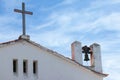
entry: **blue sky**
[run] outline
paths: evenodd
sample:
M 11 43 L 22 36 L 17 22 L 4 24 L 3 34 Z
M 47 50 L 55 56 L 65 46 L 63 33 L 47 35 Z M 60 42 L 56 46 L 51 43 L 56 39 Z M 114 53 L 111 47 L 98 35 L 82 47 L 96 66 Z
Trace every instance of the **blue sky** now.
M 105 78 L 105 80 L 116 80 L 120 79 L 120 63 L 119 65 L 120 59 L 120 30 L 120 0 L 33 0 L 9 0 L 11 1 L 5 0 L 0 0 L 0 27 L 1 25 L 0 32 L 0 42 L 3 42 L 16 39 L 22 34 L 21 15 L 22 14 L 15 13 L 13 10 L 14 8 L 21 9 L 21 2 L 25 2 L 26 6 L 26 10 L 34 12 L 32 16 L 26 14 L 26 18 L 27 34 L 30 35 L 32 41 L 34 41 L 48 48 L 56 51 L 62 54 L 62 55 L 70 57 L 71 53 L 71 49 L 70 46 L 72 42 L 77 40 L 78 41 L 82 42 L 82 45 L 90 45 L 93 43 L 98 43 L 101 45 L 102 51 L 103 68 L 104 72 L 110 74 L 109 77 Z

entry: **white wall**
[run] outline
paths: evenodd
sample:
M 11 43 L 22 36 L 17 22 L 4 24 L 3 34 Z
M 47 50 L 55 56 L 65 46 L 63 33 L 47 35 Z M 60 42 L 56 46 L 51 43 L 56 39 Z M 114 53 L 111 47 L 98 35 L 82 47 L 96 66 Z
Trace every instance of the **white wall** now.
M 44 51 L 39 48 L 28 43 L 23 41 L 23 42 L 3 47 L 0 48 L 0 80 L 102 80 L 102 78 L 101 77 L 94 74 L 90 71 L 85 72 L 87 70 L 79 66 L 62 59 L 54 55 L 50 54 L 46 51 Z M 38 75 L 34 75 L 32 71 L 32 64 L 33 60 L 38 60 Z M 26 75 L 23 74 L 23 59 L 27 59 L 28 61 L 28 74 Z M 18 59 L 18 73 L 16 76 L 13 72 L 13 59 Z

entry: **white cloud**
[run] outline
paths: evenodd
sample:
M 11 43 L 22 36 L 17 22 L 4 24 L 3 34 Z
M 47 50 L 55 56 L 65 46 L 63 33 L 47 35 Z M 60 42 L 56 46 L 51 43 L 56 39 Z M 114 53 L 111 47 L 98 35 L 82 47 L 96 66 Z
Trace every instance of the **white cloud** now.
M 42 37 L 42 39 L 50 43 L 47 43 L 50 45 L 57 46 L 55 45 L 60 46 L 61 44 L 65 44 L 66 42 L 63 41 L 68 41 L 67 43 L 71 43 L 69 42 L 72 41 L 75 35 L 69 35 L 66 33 L 70 33 L 79 32 L 78 34 L 80 35 L 80 39 L 81 41 L 84 37 L 87 32 L 97 34 L 103 34 L 101 33 L 104 29 L 105 30 L 120 31 L 120 27 L 119 29 L 120 23 L 119 25 L 120 19 L 120 13 L 118 12 L 110 12 L 112 13 L 107 15 L 103 13 L 97 13 L 96 11 L 92 11 L 86 10 L 87 8 L 81 11 L 67 11 L 67 12 L 63 10 L 61 11 L 62 10 L 55 12 L 54 12 L 48 17 L 47 21 L 48 22 L 42 25 L 38 25 L 39 30 L 40 30 L 42 26 L 42 28 L 53 26 L 51 25 L 56 25 L 57 27 L 57 29 L 53 30 L 49 33 L 41 33 L 41 36 L 44 35 L 44 37 Z M 109 35 L 109 37 L 105 37 L 102 39 L 97 41 L 97 38 L 96 40 L 95 38 L 96 42 L 100 42 L 103 46 L 105 51 L 109 50 L 108 46 L 109 47 L 111 45 L 115 45 L 120 42 L 118 41 L 117 40 L 113 38 L 112 40 L 117 42 L 118 43 L 114 43 L 110 41 L 107 40 L 111 39 Z M 54 42 L 55 43 L 54 45 L 51 43 L 55 40 L 52 39 L 57 39 L 56 41 L 58 40 L 58 42 Z M 53 37 L 44 38 L 46 35 L 51 36 Z M 84 33 L 84 35 L 82 35 L 79 33 Z M 119 32 L 116 36 L 120 34 Z M 59 41 L 62 41 L 60 44 Z M 106 42 L 106 46 L 105 44 Z M 59 32 L 61 33 L 58 33 Z M 56 33 L 58 34 L 55 34 Z M 82 39 L 81 38 L 82 36 Z
M 72 4 L 76 2 L 77 1 L 79 0 L 64 0 L 63 3 L 64 4 Z
M 16 8 L 14 7 L 18 5 L 16 4 L 20 1 L 18 0 L 11 0 L 10 2 L 7 0 L 0 0 L 3 2 L 0 4 L 5 4 L 3 5 L 4 7 L 4 11 L 8 12 L 10 10 L 14 8 Z
M 0 28 L 1 26 L 0 31 L 0 42 L 7 41 L 14 39 L 16 39 L 19 34 L 20 36 L 20 31 L 16 30 L 19 28 L 17 28 L 21 23 L 20 24 L 21 20 L 20 19 L 16 19 L 18 18 L 12 15 L 3 15 L 1 16 L 0 17 L 0 23 L 1 21 Z M 16 27 L 16 25 L 17 25 L 17 26 Z
M 112 54 L 105 54 L 103 55 L 103 59 L 102 63 L 103 61 L 103 66 L 105 73 L 108 73 L 110 75 L 104 80 L 118 80 L 120 77 L 119 75 L 120 71 L 119 72 L 120 68 L 120 64 L 119 66 L 120 59 L 119 58 L 120 54 L 110 53 Z
M 120 23 L 120 13 L 112 13 L 112 14 L 104 16 L 95 21 L 93 25 L 97 27 L 100 27 L 102 31 L 104 29 L 110 30 L 113 30 L 120 31 L 120 26 L 119 28 L 120 24 L 119 21 Z
M 93 1 L 91 4 L 91 7 L 89 7 L 93 9 L 94 8 L 98 8 L 110 5 L 112 5 L 120 3 L 120 0 L 95 0 L 97 1 Z
M 50 21 L 50 22 L 36 26 L 34 29 L 35 30 L 40 30 L 44 28 L 49 27 L 55 23 L 55 21 Z
M 59 30 L 62 29 L 66 31 L 70 31 L 68 32 L 72 31 L 73 32 L 85 30 L 85 32 L 90 32 L 92 31 L 94 33 L 97 33 L 101 31 L 102 30 L 111 30 L 120 31 L 120 26 L 119 28 L 120 24 L 120 20 L 119 16 L 120 18 L 120 14 L 119 12 L 117 13 L 115 12 L 108 15 L 98 16 L 97 18 L 96 17 L 96 16 L 94 17 L 95 14 L 91 13 L 89 14 L 85 14 L 90 12 L 86 12 L 82 13 L 78 11 L 79 12 L 64 13 L 59 13 L 52 15 L 54 14 L 50 15 L 53 17 L 51 18 L 50 19 L 56 22 L 57 25 L 58 23 L 59 27 L 60 25 Z M 91 18 L 91 17 L 96 19 L 92 20 L 91 19 L 89 21 L 89 18 Z M 94 32 L 93 31 L 94 29 Z
M 35 35 L 33 34 L 35 38 L 33 38 L 37 41 L 40 41 L 38 40 L 42 39 L 42 41 L 46 42 L 43 44 L 53 47 L 59 47 L 61 44 L 61 46 L 68 43 L 68 41 L 69 43 L 71 39 L 69 38 L 72 38 L 61 33 L 57 33 L 56 31 L 49 31 L 47 32 L 38 34 L 40 35 Z
M 0 22 L 3 24 L 0 24 L 0 27 L 2 25 L 6 25 L 10 24 L 15 23 L 15 24 L 20 22 L 20 19 L 18 19 L 14 16 L 10 15 L 4 15 L 0 16 Z

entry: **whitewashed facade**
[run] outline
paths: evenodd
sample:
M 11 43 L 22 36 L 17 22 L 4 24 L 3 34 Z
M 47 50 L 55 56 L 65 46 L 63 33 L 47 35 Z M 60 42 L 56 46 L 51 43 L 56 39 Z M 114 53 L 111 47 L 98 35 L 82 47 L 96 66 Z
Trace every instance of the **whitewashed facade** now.
M 103 78 L 107 76 L 107 74 L 103 74 L 101 70 L 100 71 L 98 70 L 97 72 L 96 68 L 94 69 L 86 67 L 82 65 L 82 61 L 80 59 L 81 63 L 80 63 L 73 59 L 67 58 L 63 56 L 58 53 L 48 49 L 38 44 L 33 42 L 26 37 L 22 37 L 16 40 L 3 43 L 0 44 L 0 80 L 103 80 Z M 80 58 L 79 56 L 76 57 Z M 93 63 L 97 64 L 94 62 L 93 62 Z M 97 65 L 99 65 L 98 63 Z M 74 49 L 74 46 L 73 47 Z

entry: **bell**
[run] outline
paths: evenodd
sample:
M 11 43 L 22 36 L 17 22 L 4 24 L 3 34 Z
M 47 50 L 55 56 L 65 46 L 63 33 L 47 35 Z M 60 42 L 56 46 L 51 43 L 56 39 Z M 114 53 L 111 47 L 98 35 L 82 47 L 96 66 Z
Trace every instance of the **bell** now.
M 85 54 L 84 62 L 85 61 L 89 61 L 89 59 L 88 54 Z

